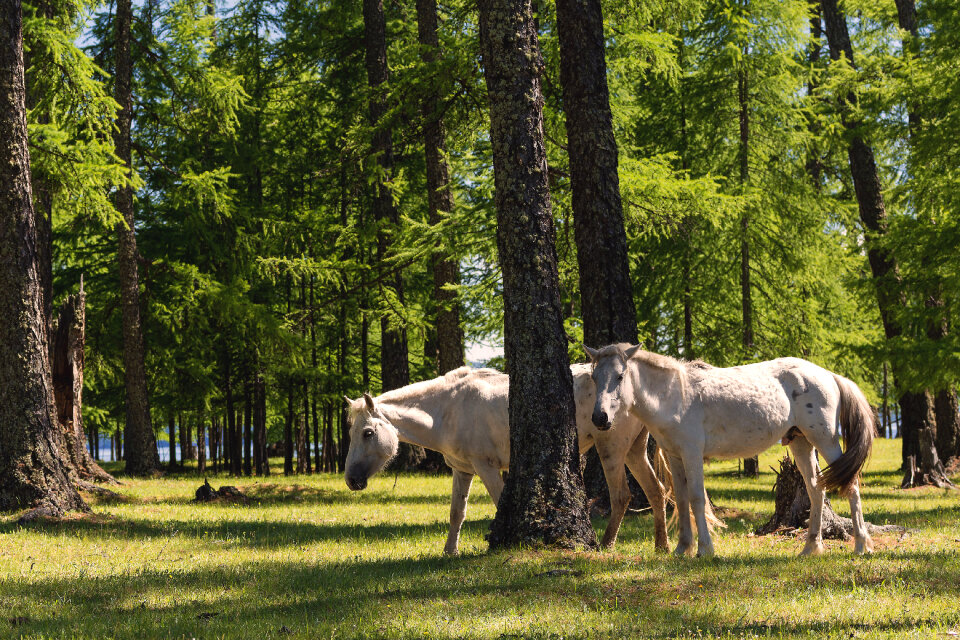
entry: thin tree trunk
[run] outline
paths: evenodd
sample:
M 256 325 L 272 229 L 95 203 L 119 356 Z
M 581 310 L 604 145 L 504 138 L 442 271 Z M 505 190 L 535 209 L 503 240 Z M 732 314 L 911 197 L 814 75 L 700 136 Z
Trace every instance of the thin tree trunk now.
M 479 0 L 481 47 L 490 108 L 490 136 L 493 152 L 498 252 L 503 275 L 505 350 L 510 383 L 509 396 L 511 467 L 489 535 L 491 549 L 523 544 L 597 548 L 597 541 L 585 509 L 585 496 L 578 455 L 572 383 L 563 328 L 554 233 L 548 185 L 540 81 L 543 65 L 529 0 Z
M 119 240 L 118 256 L 121 292 L 124 378 L 126 395 L 125 457 L 127 472 L 133 475 L 147 475 L 159 470 L 160 464 L 150 413 L 144 359 L 144 350 L 139 303 L 138 253 L 137 249 L 132 187 L 123 187 L 117 190 L 116 207 L 125 220 L 116 227 Z M 132 102 L 131 86 L 133 73 L 131 53 L 131 35 L 132 11 L 131 0 L 116 0 L 116 37 L 115 98 L 119 106 L 115 136 L 116 154 L 125 165 L 132 170 L 131 142 Z
M 198 421 L 197 428 L 197 435 L 198 471 L 203 474 L 206 470 L 206 443 L 205 424 L 202 418 Z
M 0 5 L 0 158 L 0 259 L 0 370 L 0 510 L 32 508 L 30 517 L 41 515 L 59 516 L 70 510 L 88 510 L 74 485 L 76 478 L 67 456 L 66 446 L 54 409 L 48 339 L 36 250 L 37 236 L 31 189 L 25 101 L 21 7 L 20 0 L 11 0 Z
M 376 154 L 379 168 L 373 201 L 374 214 L 377 225 L 377 250 L 378 270 L 385 270 L 385 261 L 390 251 L 390 229 L 399 223 L 399 215 L 387 184 L 393 172 L 393 157 L 392 128 L 382 121 L 386 108 L 384 91 L 388 78 L 385 17 L 382 0 L 363 0 L 363 15 L 365 32 L 365 61 L 368 81 L 371 91 L 369 110 L 371 124 L 374 128 L 372 153 Z M 381 349 L 382 387 L 384 391 L 399 388 L 409 383 L 406 333 L 404 329 L 391 326 L 390 319 L 385 316 L 381 318 Z M 398 271 L 393 275 L 381 280 L 380 285 L 394 288 L 399 304 L 404 305 L 402 276 Z
M 436 359 L 439 373 L 443 374 L 464 364 L 464 356 L 459 305 L 456 294 L 444 287 L 459 284 L 459 269 L 456 259 L 443 249 L 433 256 L 434 300 L 436 304 Z M 422 104 L 428 197 L 428 213 L 430 224 L 436 225 L 442 220 L 442 215 L 452 210 L 453 200 L 449 180 L 449 169 L 446 157 L 445 128 L 438 107 L 438 97 L 435 91 L 429 91 L 425 96 Z M 436 0 L 417 0 L 418 34 L 422 60 L 428 66 L 434 64 L 438 57 L 439 46 L 437 8 Z
M 245 368 L 246 372 L 244 386 L 243 428 L 243 475 L 251 477 L 252 471 L 252 385 L 249 376 L 249 369 Z
M 294 403 L 294 389 L 292 381 L 288 381 L 287 409 L 284 427 L 284 475 L 287 476 L 294 474 L 293 459 L 294 444 L 293 439 Z
M 176 443 L 176 421 L 173 413 L 168 414 L 168 428 L 169 452 L 168 469 L 173 469 L 177 466 Z
M 741 278 L 742 342 L 744 357 L 748 359 L 754 358 L 754 341 L 752 297 L 750 263 L 749 223 L 750 219 L 749 213 L 746 209 L 741 216 Z M 747 69 L 742 66 L 737 71 L 738 89 L 739 151 L 739 171 L 741 192 L 745 194 L 749 185 L 750 114 L 749 93 L 749 75 Z M 743 460 L 743 472 L 745 476 L 755 478 L 759 476 L 759 460 L 757 455 Z

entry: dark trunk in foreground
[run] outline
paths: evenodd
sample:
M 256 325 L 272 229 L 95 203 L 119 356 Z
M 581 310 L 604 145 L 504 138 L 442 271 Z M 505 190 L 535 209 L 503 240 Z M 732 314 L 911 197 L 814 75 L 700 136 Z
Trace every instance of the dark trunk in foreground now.
M 485 77 L 488 90 L 496 193 L 498 254 L 503 274 L 505 319 L 505 352 L 510 382 L 509 399 L 511 468 L 488 539 L 492 548 L 543 544 L 566 548 L 596 548 L 598 543 L 585 509 L 585 496 L 579 463 L 572 388 L 562 316 L 544 142 L 540 80 L 543 65 L 529 0 L 480 0 L 479 5 L 481 39 Z
M 116 193 L 116 207 L 125 222 L 117 225 L 118 243 L 118 257 L 121 293 L 124 378 L 126 397 L 126 422 L 124 436 L 124 448 L 127 473 L 135 475 L 146 475 L 160 470 L 160 462 L 150 414 L 144 360 L 144 350 L 139 303 L 138 255 L 135 231 L 133 192 L 132 187 L 122 187 Z M 131 85 L 132 81 L 131 35 L 132 11 L 131 0 L 118 0 L 116 5 L 115 78 L 115 98 L 120 107 L 115 135 L 116 154 L 128 168 L 132 167 L 131 145 L 132 99 Z
M 32 508 L 32 515 L 60 516 L 67 510 L 88 509 L 75 487 L 71 466 L 67 460 L 66 445 L 55 415 L 46 321 L 37 262 L 37 238 L 32 200 L 26 118 L 22 39 L 21 4 L 19 0 L 10 0 L 0 5 L 0 155 L 4 160 L 0 164 L 0 336 L 0 455 L 0 510 Z
M 599 0 L 557 0 L 557 26 L 560 49 L 560 67 L 569 156 L 574 226 L 585 345 L 596 348 L 619 342 L 637 343 L 636 312 L 632 294 L 618 172 L 618 152 L 612 124 L 605 57 L 602 10 Z M 587 498 L 593 512 L 607 513 L 610 509 L 609 493 L 599 456 L 594 447 L 585 455 L 584 476 Z M 638 483 L 634 480 L 629 486 L 637 501 L 647 502 Z

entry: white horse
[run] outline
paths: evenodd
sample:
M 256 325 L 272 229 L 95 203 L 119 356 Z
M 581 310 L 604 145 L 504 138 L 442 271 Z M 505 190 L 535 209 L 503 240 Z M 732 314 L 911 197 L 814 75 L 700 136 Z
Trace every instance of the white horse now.
M 836 488 L 849 497 L 857 554 L 873 550 L 862 514 L 858 476 L 869 454 L 876 429 L 875 418 L 865 396 L 853 382 L 802 359 L 786 358 L 731 368 L 715 368 L 681 361 L 641 350 L 639 346 L 624 344 L 586 350 L 594 365 L 593 376 L 598 391 L 592 419 L 599 429 L 608 429 L 640 420 L 647 425 L 670 461 L 680 526 L 677 554 L 690 552 L 693 540 L 687 509 L 692 504 L 698 530 L 698 556 L 712 555 L 714 551 L 704 513 L 704 458 L 748 458 L 765 450 L 778 441 L 791 447 L 812 503 L 809 529 L 802 555 L 822 554 L 821 518 L 825 491 Z M 819 473 L 815 451 L 823 455 L 829 466 Z M 846 444 L 846 453 L 840 448 L 841 431 Z
M 467 500 L 474 475 L 479 475 L 494 503 L 498 503 L 503 487 L 501 472 L 509 467 L 508 376 L 495 370 L 462 367 L 435 379 L 412 384 L 373 398 L 368 394 L 357 400 L 346 399 L 350 406 L 350 444 L 345 465 L 345 482 L 352 491 L 366 488 L 368 478 L 379 471 L 396 455 L 399 440 L 440 452 L 453 471 L 453 485 L 450 515 L 450 529 L 444 552 L 452 555 L 457 553 L 460 530 L 465 517 Z M 621 429 L 606 434 L 595 428 L 590 419 L 595 393 L 589 365 L 572 365 L 577 413 L 578 440 L 581 453 L 596 445 L 610 493 L 611 515 L 602 540 L 603 547 L 612 548 L 631 496 L 624 469 L 625 463 L 640 483 L 652 507 L 655 525 L 655 545 L 658 550 L 668 550 L 665 516 L 665 489 L 656 476 L 647 456 L 648 431 L 639 421 L 625 420 Z

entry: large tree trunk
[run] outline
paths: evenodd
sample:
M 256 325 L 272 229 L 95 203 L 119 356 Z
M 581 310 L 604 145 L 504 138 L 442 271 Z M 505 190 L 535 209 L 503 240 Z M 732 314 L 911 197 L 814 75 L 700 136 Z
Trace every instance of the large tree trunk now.
M 58 421 L 63 431 L 67 455 L 80 479 L 118 484 L 116 480 L 99 466 L 86 448 L 82 417 L 82 403 L 85 333 L 85 294 L 82 281 L 79 293 L 69 296 L 61 307 L 56 325 L 52 327 L 52 379 L 54 400 Z
M 529 0 L 480 0 L 479 5 L 481 43 L 490 110 L 490 138 L 493 151 L 498 252 L 503 275 L 505 352 L 509 377 L 510 471 L 489 536 L 491 549 L 525 544 L 596 548 L 597 541 L 585 509 L 585 495 L 579 462 L 572 383 L 562 322 L 557 264 L 544 141 L 540 76 L 543 64 Z
M 890 340 L 901 336 L 902 330 L 895 318 L 896 310 L 906 302 L 898 266 L 894 258 L 880 242 L 887 230 L 887 219 L 881 185 L 873 151 L 860 135 L 861 123 L 852 112 L 856 98 L 852 91 L 841 98 L 841 120 L 850 133 L 848 151 L 848 157 L 858 203 L 860 217 L 866 232 L 868 258 L 874 280 L 879 309 L 886 338 Z M 929 405 L 933 397 L 927 392 L 903 394 L 900 400 L 904 469 L 909 471 L 910 456 L 916 460 L 920 442 L 920 430 L 934 414 Z M 854 67 L 854 58 L 845 16 L 838 6 L 837 0 L 821 0 L 823 19 L 832 59 L 837 60 L 844 56 Z M 893 362 L 894 384 L 898 386 L 898 366 Z
M 117 224 L 118 242 L 118 258 L 121 292 L 123 357 L 126 400 L 125 450 L 126 472 L 135 475 L 147 475 L 160 470 L 160 463 L 150 413 L 144 359 L 144 350 L 139 303 L 138 253 L 136 240 L 132 187 L 123 187 L 117 190 L 116 205 L 118 211 L 124 218 L 124 223 Z M 115 135 L 116 155 L 132 171 L 131 140 L 132 108 L 132 78 L 131 33 L 132 13 L 131 0 L 117 0 L 116 10 L 115 75 L 115 98 L 120 107 Z
M 11 0 L 0 5 L 0 158 L 0 259 L 0 359 L 0 510 L 32 508 L 31 515 L 61 516 L 65 511 L 88 508 L 74 486 L 75 475 L 67 458 L 67 448 L 54 409 L 48 340 L 41 287 L 37 264 L 37 239 L 31 189 L 25 104 L 21 4 L 19 0 Z
M 560 49 L 560 66 L 569 155 L 574 225 L 585 344 L 595 347 L 622 342 L 637 343 L 637 324 L 628 264 L 627 245 L 619 183 L 617 146 L 613 131 L 606 72 L 602 12 L 599 0 L 557 0 L 557 26 Z M 605 513 L 610 509 L 609 493 L 598 454 L 594 448 L 587 452 L 583 468 L 587 499 L 594 512 Z M 637 500 L 646 502 L 638 483 L 634 481 L 629 484 Z

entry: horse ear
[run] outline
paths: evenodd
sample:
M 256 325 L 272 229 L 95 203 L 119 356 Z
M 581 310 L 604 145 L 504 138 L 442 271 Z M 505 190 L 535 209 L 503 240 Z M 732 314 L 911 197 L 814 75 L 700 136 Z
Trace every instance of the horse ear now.
M 353 400 L 345 395 L 343 397 L 347 405 L 352 407 L 354 403 L 354 400 Z
M 591 348 L 584 344 L 581 344 L 583 348 L 590 360 L 590 361 L 595 363 L 598 355 L 599 351 Z
M 370 394 L 366 392 L 363 394 L 363 398 L 366 404 L 368 410 L 372 412 L 375 407 L 374 399 L 370 395 Z
M 624 355 L 627 360 L 631 359 L 641 348 L 641 344 L 637 344 L 624 351 Z

